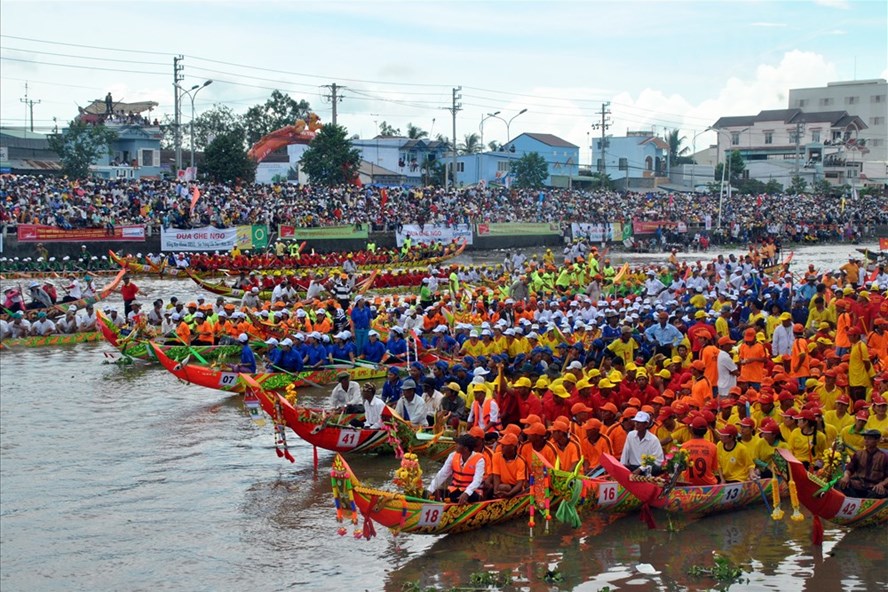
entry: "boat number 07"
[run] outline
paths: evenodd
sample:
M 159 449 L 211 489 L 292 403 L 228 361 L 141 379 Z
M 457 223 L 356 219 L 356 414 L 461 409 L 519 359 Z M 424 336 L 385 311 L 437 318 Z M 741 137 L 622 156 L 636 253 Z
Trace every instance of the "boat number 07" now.
M 435 505 L 427 504 L 421 506 L 419 522 L 418 523 L 419 526 L 428 526 L 433 527 L 438 525 L 443 515 L 443 510 L 441 505 Z
M 618 485 L 615 483 L 603 483 L 599 485 L 598 498 L 598 503 L 603 506 L 610 505 L 616 502 L 617 496 L 617 489 Z
M 846 498 L 837 514 L 839 516 L 849 518 L 853 518 L 858 511 L 859 507 L 859 499 L 851 498 Z
M 742 484 L 732 484 L 724 487 L 723 494 L 722 503 L 734 503 L 739 499 L 742 488 Z
M 218 385 L 221 387 L 230 387 L 235 385 L 237 381 L 238 377 L 238 373 L 223 372 L 225 373 L 220 373 Z
M 337 445 L 339 448 L 348 449 L 354 448 L 358 445 L 360 433 L 360 430 L 341 430 L 338 439 Z

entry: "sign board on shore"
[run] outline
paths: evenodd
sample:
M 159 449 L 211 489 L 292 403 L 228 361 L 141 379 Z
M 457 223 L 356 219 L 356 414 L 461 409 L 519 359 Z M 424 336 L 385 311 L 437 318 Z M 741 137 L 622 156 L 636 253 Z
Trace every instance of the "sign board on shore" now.
M 67 230 L 62 228 L 51 226 L 27 224 L 20 224 L 17 228 L 17 237 L 19 242 L 145 242 L 146 233 L 144 225 L 132 225 L 114 226 L 113 229 L 104 227 L 96 228 L 83 228 Z
M 461 224 L 452 226 L 438 225 L 427 225 L 408 224 L 402 226 L 400 230 L 396 233 L 396 239 L 398 247 L 402 247 L 407 235 L 411 238 L 412 244 L 430 244 L 439 242 L 445 244 L 456 242 L 466 241 L 468 245 L 473 245 L 473 233 L 470 225 L 466 224 Z
M 558 223 L 480 223 L 476 225 L 476 231 L 479 236 L 498 236 L 557 235 L 561 233 Z
M 345 225 L 318 227 L 298 227 L 291 225 L 281 225 L 279 228 L 279 237 L 282 239 L 305 240 L 344 239 L 367 239 L 369 235 L 367 228 L 357 229 L 352 225 Z
M 161 251 L 184 251 L 229 251 L 237 244 L 240 249 L 267 248 L 268 240 L 268 230 L 266 225 L 247 225 L 243 226 L 220 229 L 210 226 L 201 228 L 187 229 L 164 228 L 161 233 Z

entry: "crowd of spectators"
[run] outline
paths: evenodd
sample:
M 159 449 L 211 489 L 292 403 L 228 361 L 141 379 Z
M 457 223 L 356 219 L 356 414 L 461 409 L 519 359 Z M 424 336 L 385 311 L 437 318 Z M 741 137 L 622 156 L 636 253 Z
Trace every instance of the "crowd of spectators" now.
M 264 185 L 226 185 L 207 183 L 196 184 L 200 197 L 195 210 L 190 211 L 194 185 L 154 179 L 72 180 L 60 177 L 9 175 L 0 177 L 0 223 L 11 227 L 21 223 L 42 224 L 65 228 L 102 227 L 129 224 L 183 228 L 211 225 L 219 227 L 247 224 L 292 225 L 306 227 L 341 225 L 368 225 L 375 230 L 391 230 L 408 223 L 453 225 L 492 222 L 628 222 L 634 220 L 659 221 L 716 227 L 719 205 L 719 196 L 628 192 L 624 193 L 565 189 L 527 190 L 500 188 L 471 188 L 446 190 L 439 188 L 388 188 L 348 186 L 327 187 L 286 184 Z M 888 200 L 884 196 L 764 195 L 736 195 L 724 200 L 722 214 L 724 239 L 764 233 L 841 238 L 852 225 L 856 228 L 888 223 Z

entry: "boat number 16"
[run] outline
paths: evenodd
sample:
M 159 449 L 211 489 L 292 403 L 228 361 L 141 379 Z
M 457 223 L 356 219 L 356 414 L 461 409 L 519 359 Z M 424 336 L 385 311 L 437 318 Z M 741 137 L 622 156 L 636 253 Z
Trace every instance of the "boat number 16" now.
M 428 526 L 432 527 L 437 526 L 441 519 L 443 514 L 443 511 L 441 505 L 434 504 L 426 504 L 421 506 L 421 511 L 418 526 Z

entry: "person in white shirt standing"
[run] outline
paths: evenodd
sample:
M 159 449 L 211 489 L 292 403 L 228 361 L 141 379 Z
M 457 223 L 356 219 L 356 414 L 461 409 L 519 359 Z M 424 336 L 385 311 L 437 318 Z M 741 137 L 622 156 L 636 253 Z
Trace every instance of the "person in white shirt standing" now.
M 332 390 L 330 401 L 330 406 L 335 409 L 344 408 L 349 412 L 361 412 L 354 407 L 362 407 L 362 401 L 361 390 L 357 382 L 351 381 L 350 376 L 348 372 L 343 371 L 337 374 L 338 383 Z
M 423 398 L 416 395 L 417 386 L 414 380 L 408 378 L 401 384 L 401 396 L 398 400 L 396 407 L 396 413 L 409 422 L 415 427 L 428 427 L 426 406 Z
M 785 312 L 780 315 L 779 319 L 781 322 L 780 326 L 775 327 L 772 338 L 772 352 L 774 356 L 791 355 L 793 343 L 795 339 L 792 326 L 793 325 L 791 313 Z
M 727 336 L 723 336 L 718 341 L 719 352 L 716 359 L 718 374 L 718 382 L 717 384 L 719 397 L 727 397 L 730 391 L 737 383 L 737 377 L 739 374 L 739 369 L 734 361 L 730 352 L 736 342 Z
M 663 450 L 658 438 L 648 431 L 651 420 L 649 413 L 640 411 L 634 416 L 635 430 L 627 434 L 620 462 L 634 473 L 639 474 L 644 472 L 642 456 L 651 456 L 655 459 L 655 463 L 651 468 L 651 474 L 655 475 L 660 473 L 664 457 Z

